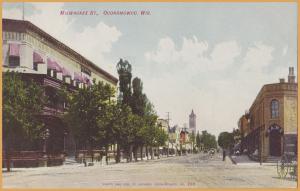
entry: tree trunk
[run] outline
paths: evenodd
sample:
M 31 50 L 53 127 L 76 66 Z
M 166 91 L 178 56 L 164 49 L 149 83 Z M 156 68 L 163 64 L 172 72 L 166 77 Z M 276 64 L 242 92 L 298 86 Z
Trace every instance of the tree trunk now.
M 108 145 L 106 145 L 105 147 L 105 151 L 106 161 L 107 166 L 108 164 Z
M 154 151 L 152 146 L 151 148 L 151 158 L 153 161 L 154 157 Z
M 137 158 L 138 146 L 135 146 L 134 149 L 134 157 L 136 163 L 138 160 Z
M 116 163 L 119 163 L 120 161 L 120 156 L 121 158 L 120 154 L 121 156 L 120 151 L 120 146 L 121 145 L 117 144 L 117 152 L 116 159 Z
M 160 159 L 160 151 L 158 146 L 157 149 L 158 159 Z
M 167 152 L 167 157 L 169 157 L 169 143 L 168 141 Z
M 11 164 L 10 150 L 9 146 L 7 144 L 6 148 L 7 146 L 6 151 L 6 164 L 7 172 L 10 172 L 11 170 L 10 162 Z
M 140 148 L 141 160 L 143 160 L 143 146 L 142 144 Z
M 149 160 L 149 156 L 147 155 L 149 154 L 148 150 L 148 146 L 146 146 L 146 152 L 147 160 Z
M 132 153 L 133 147 L 134 146 L 130 145 L 129 152 L 129 161 L 132 162 Z

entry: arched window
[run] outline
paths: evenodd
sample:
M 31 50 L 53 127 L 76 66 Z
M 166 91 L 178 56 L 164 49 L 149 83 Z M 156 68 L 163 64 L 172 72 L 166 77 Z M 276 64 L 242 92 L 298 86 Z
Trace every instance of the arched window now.
M 271 103 L 271 118 L 275 118 L 279 117 L 279 101 L 277 100 L 272 100 Z

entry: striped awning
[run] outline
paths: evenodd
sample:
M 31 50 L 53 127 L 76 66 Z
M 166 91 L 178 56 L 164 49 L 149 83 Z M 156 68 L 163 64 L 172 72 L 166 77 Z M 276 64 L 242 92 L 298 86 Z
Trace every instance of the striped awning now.
M 78 82 L 84 83 L 84 79 L 81 74 L 80 72 L 74 72 L 74 80 Z
M 54 71 L 61 73 L 62 71 L 62 69 L 57 62 L 54 61 L 49 58 L 47 60 L 47 68 L 52 70 L 56 70 Z
M 9 44 L 9 56 L 15 56 L 19 57 L 20 55 L 20 44 Z
M 89 77 L 85 76 L 83 78 L 84 83 L 90 86 L 91 84 L 92 86 L 92 82 Z
M 36 63 L 40 64 L 44 64 L 44 60 L 41 56 L 41 55 L 36 52 L 33 52 L 33 62 Z
M 69 69 L 68 71 L 65 67 L 62 67 L 62 76 L 69 77 L 71 77 L 72 76 L 70 72 L 69 73 Z

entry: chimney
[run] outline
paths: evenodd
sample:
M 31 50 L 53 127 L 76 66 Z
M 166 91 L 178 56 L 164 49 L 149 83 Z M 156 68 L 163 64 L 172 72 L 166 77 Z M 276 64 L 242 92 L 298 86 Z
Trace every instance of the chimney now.
M 285 79 L 283 78 L 281 78 L 279 79 L 280 83 L 285 83 Z
M 288 83 L 295 83 L 294 67 L 293 69 L 293 67 L 289 67 Z

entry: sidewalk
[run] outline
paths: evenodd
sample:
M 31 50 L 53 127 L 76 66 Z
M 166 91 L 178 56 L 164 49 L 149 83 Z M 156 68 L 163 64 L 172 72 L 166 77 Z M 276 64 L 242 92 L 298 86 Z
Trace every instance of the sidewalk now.
M 241 155 L 237 156 L 233 155 L 228 157 L 231 159 L 231 160 L 233 164 L 240 165 L 248 165 L 259 166 L 260 164 L 259 162 L 251 160 L 247 155 Z M 263 166 L 272 166 L 276 165 L 276 163 L 262 163 Z
M 250 160 L 248 156 L 247 155 L 243 155 L 235 156 L 237 155 L 233 155 L 228 157 L 232 160 L 233 163 L 238 165 L 243 164 L 253 164 L 258 163 L 258 162 Z

